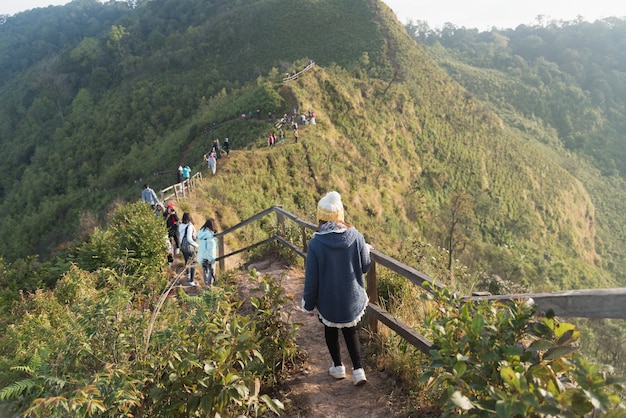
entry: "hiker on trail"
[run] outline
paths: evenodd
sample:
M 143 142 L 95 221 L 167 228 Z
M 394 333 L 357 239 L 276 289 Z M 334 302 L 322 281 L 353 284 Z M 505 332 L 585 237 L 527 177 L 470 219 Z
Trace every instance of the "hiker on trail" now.
M 187 165 L 182 168 L 182 174 L 183 180 L 187 180 L 190 178 L 191 172 L 191 168 Z
M 154 209 L 157 203 L 158 204 L 159 203 L 156 194 L 152 188 L 150 188 L 148 184 L 144 184 L 143 189 L 141 195 L 142 200 L 146 203 L 150 204 L 152 209 Z
M 181 183 L 183 180 L 183 167 L 181 166 L 178 167 L 177 177 L 178 183 Z
M 229 141 L 230 140 L 226 137 L 223 142 L 223 146 L 224 150 L 225 151 L 227 156 L 229 156 L 230 150 Z
M 319 319 L 324 325 L 326 343 L 332 359 L 332 365 L 329 370 L 329 374 L 336 379 L 342 379 L 346 377 L 345 367 L 342 362 L 339 341 L 339 328 L 342 332 L 353 366 L 352 376 L 354 385 L 361 385 L 367 381 L 361 362 L 357 325 L 365 313 L 368 302 L 368 297 L 364 288 L 363 274 L 367 273 L 371 265 L 370 252 L 371 246 L 365 243 L 364 236 L 344 220 L 344 210 L 340 194 L 332 190 L 319 201 L 317 208 L 318 227 L 308 245 L 305 270 L 305 281 L 301 307 L 312 316 L 316 308 Z
M 167 254 L 167 258 L 168 266 L 171 267 L 174 261 L 174 250 L 171 242 L 168 236 L 166 234 L 165 236 L 165 241 L 164 243 L 166 248 L 168 252 Z
M 279 137 L 281 145 L 284 145 L 284 131 L 281 127 L 281 129 L 279 129 Z
M 316 121 L 314 112 L 311 111 L 310 114 L 310 123 L 311 125 L 315 125 L 316 123 Z
M 156 217 L 160 216 L 160 215 L 164 214 L 164 206 L 161 202 L 157 202 L 157 203 L 155 206 L 155 211 L 154 213 Z
M 208 167 L 211 171 L 214 176 L 216 172 L 216 164 L 217 164 L 215 152 L 213 150 L 209 152 L 209 153 L 205 155 L 205 159 L 208 163 Z
M 214 234 L 216 230 L 214 219 L 209 218 L 204 224 L 198 232 L 197 237 L 199 242 L 198 257 L 198 261 L 201 266 L 202 277 L 206 286 L 212 286 L 215 280 L 215 265 L 217 254 L 217 239 Z
M 198 285 L 194 282 L 196 267 L 196 256 L 198 245 L 195 239 L 196 235 L 196 230 L 191 216 L 188 212 L 184 212 L 182 219 L 182 223 L 178 226 L 178 230 L 180 239 L 180 248 L 184 258 L 187 275 L 186 275 L 189 286 L 194 287 Z
M 214 139 L 213 144 L 213 150 L 215 153 L 216 158 L 219 159 L 221 158 L 221 153 L 219 141 L 218 139 Z
M 172 243 L 172 247 L 175 254 L 180 254 L 180 243 L 178 230 L 179 220 L 173 203 L 167 204 L 166 210 L 164 215 L 165 219 L 166 226 L 168 230 L 168 238 Z
M 296 129 L 294 132 L 294 137 L 295 143 L 298 143 L 299 133 L 300 132 Z

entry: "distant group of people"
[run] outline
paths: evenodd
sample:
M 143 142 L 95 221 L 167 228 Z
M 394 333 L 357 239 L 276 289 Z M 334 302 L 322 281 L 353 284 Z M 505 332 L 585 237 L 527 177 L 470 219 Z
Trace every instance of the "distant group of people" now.
M 275 132 L 271 132 L 268 136 L 267 143 L 268 143 L 268 147 L 275 147 L 275 146 L 279 141 L 281 145 L 284 145 L 284 142 L 285 134 L 282 128 L 280 130 L 279 128 L 278 137 Z
M 228 157 L 230 153 L 230 142 L 228 137 L 226 137 L 223 142 L 223 146 L 220 146 L 219 139 L 214 139 L 212 146 L 210 151 L 204 155 L 204 159 L 207 163 L 208 167 L 214 176 L 216 174 L 217 164 L 217 160 L 222 157 L 222 150 Z
M 244 120 L 251 120 L 253 119 L 253 115 L 256 114 L 256 119 L 261 121 L 262 117 L 262 113 L 260 109 L 256 109 L 255 113 L 252 110 L 247 113 L 242 113 L 241 115 L 241 119 Z M 268 111 L 268 121 L 272 121 L 276 120 L 276 116 L 275 111 Z
M 164 220 L 167 231 L 166 243 L 168 250 L 167 262 L 171 265 L 175 256 L 182 253 L 185 264 L 186 277 L 188 285 L 193 287 L 198 286 L 195 282 L 196 264 L 201 264 L 201 276 L 206 286 L 212 286 L 215 280 L 215 265 L 217 256 L 216 221 L 210 217 L 197 232 L 191 216 L 188 212 L 183 213 L 182 220 L 178 216 L 174 204 L 170 203 L 166 206 L 158 200 L 156 193 L 145 183 L 141 195 L 142 201 L 150 205 L 155 211 L 155 216 L 162 216 Z
M 299 115 L 298 109 L 294 108 L 292 115 L 284 114 L 277 126 L 278 128 L 278 136 L 275 131 L 269 133 L 267 140 L 268 147 L 273 147 L 279 142 L 282 146 L 285 142 L 285 127 L 290 126 L 293 133 L 294 143 L 298 143 L 299 137 L 299 127 L 298 120 L 303 125 L 309 124 L 314 125 L 316 124 L 315 113 L 309 109 L 306 114 L 304 113 Z

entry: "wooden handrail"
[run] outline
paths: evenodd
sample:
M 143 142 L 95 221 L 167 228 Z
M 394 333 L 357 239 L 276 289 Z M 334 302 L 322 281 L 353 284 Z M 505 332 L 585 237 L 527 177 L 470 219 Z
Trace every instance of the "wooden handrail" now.
M 307 241 L 306 229 L 315 230 L 317 225 L 303 220 L 277 206 L 273 206 L 217 234 L 220 243 L 219 255 L 220 267 L 223 271 L 224 259 L 263 244 L 276 241 L 292 250 L 306 261 Z M 626 319 L 626 288 L 609 289 L 576 290 L 561 292 L 493 296 L 489 295 L 468 296 L 461 298 L 466 301 L 485 299 L 492 300 L 530 300 L 537 306 L 540 313 L 553 313 L 558 316 L 569 317 L 604 318 Z M 441 288 L 445 286 L 425 274 L 386 255 L 377 250 L 371 250 L 372 265 L 367 276 L 367 289 L 369 300 L 367 311 L 370 331 L 377 333 L 377 322 L 381 322 L 394 331 L 409 343 L 424 353 L 429 353 L 433 345 L 431 341 L 378 306 L 377 281 L 377 265 L 382 266 L 404 277 L 421 288 L 426 283 L 431 284 L 424 289 Z M 224 256 L 223 240 L 224 236 L 274 212 L 277 217 L 277 228 L 278 234 Z M 284 234 L 284 219 L 289 219 L 301 227 L 302 250 L 279 234 Z
M 165 203 L 173 198 L 177 200 L 185 196 L 195 188 L 196 182 L 203 179 L 201 172 L 197 172 L 192 176 L 182 182 L 172 185 L 160 190 L 161 202 Z
M 511 300 L 528 300 L 536 306 L 540 314 L 544 315 L 548 313 L 563 317 L 605 318 L 626 319 L 626 288 L 613 288 L 611 289 L 586 289 L 554 292 L 550 293 L 536 293 L 512 295 L 475 296 L 464 298 L 468 300 L 477 300 L 481 299 L 506 301 Z

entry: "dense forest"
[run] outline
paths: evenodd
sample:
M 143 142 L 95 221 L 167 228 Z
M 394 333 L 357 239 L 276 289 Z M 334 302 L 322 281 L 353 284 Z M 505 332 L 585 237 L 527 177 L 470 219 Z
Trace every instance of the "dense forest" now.
M 385 4 L 365 0 L 301 1 L 294 9 L 277 0 L 162 0 L 101 3 L 95 0 L 76 0 L 65 6 L 33 10 L 0 19 L 0 200 L 2 235 L 0 282 L 5 313 L 22 292 L 53 286 L 76 263 L 90 272 L 100 267 L 86 262 L 77 246 L 94 241 L 118 204 L 138 200 L 144 182 L 158 190 L 176 182 L 176 167 L 186 163 L 196 171 L 204 169 L 202 158 L 213 139 L 229 137 L 233 151 L 227 171 L 211 179 L 198 197 L 225 228 L 277 203 L 304 219 L 313 220 L 317 198 L 331 188 L 343 193 L 349 217 L 379 250 L 419 267 L 465 293 L 477 290 L 505 293 L 625 286 L 626 162 L 624 21 L 612 19 L 593 23 L 570 22 L 487 32 L 449 26 L 434 32 L 423 21 L 402 26 Z M 605 322 L 582 324 L 587 351 L 623 370 L 624 325 Z M 275 127 L 266 115 L 287 113 L 314 109 L 319 123 L 302 128 L 302 141 L 268 153 L 265 138 Z M 312 59 L 317 67 L 295 82 L 283 83 L 283 75 L 299 69 Z M 259 109 L 262 119 L 244 120 L 239 115 Z M 268 30 L 266 22 L 281 22 Z

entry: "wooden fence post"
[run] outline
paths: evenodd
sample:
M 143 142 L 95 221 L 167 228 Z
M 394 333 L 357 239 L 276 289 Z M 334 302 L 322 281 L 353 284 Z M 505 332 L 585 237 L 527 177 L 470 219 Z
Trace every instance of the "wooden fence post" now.
M 285 237 L 286 232 L 285 227 L 285 219 L 282 213 L 278 211 L 276 211 L 277 220 L 278 228 L 279 232 L 282 237 Z M 280 205 L 275 206 L 282 209 L 282 205 Z
M 370 304 L 378 305 L 377 281 L 376 274 L 376 262 L 372 259 L 370 268 L 367 274 L 367 292 Z M 368 324 L 370 332 L 375 336 L 378 332 L 378 320 L 372 315 L 368 315 Z
M 308 248 L 308 243 L 306 233 L 306 229 L 303 225 L 301 228 L 302 246 L 303 251 L 306 255 Z M 306 256 L 304 259 L 304 267 L 306 267 Z
M 218 239 L 218 257 L 221 257 L 225 254 L 224 245 L 224 236 L 219 236 Z M 219 261 L 219 271 L 221 272 L 225 272 L 225 260 L 224 258 L 220 258 Z

